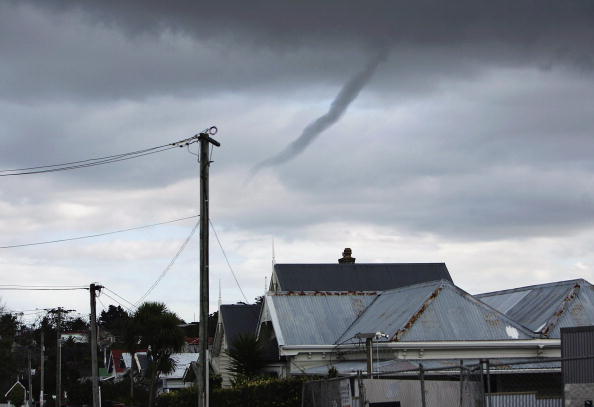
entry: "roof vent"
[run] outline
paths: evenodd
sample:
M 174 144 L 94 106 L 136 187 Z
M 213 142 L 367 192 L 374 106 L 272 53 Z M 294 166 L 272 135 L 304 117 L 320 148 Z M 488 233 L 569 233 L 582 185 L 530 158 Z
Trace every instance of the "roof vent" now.
M 343 257 L 339 259 L 338 258 L 338 263 L 342 264 L 349 263 L 355 263 L 356 258 L 351 257 L 352 251 L 350 248 L 345 248 L 342 254 Z

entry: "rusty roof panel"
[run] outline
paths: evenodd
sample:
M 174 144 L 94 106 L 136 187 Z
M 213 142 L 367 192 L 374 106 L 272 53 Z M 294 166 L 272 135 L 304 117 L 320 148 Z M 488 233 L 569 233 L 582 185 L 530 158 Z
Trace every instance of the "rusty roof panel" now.
M 533 335 L 529 330 L 455 286 L 447 281 L 443 280 L 438 282 L 427 283 L 383 292 L 346 332 L 342 336 L 339 341 L 347 340 L 359 333 L 375 332 L 380 331 L 388 335 L 392 340 L 401 341 L 478 340 L 530 339 Z
M 282 345 L 327 344 L 333 344 L 344 331 L 366 308 L 377 296 L 371 293 L 355 295 L 349 294 L 334 295 L 330 292 L 323 296 L 319 293 L 315 295 L 297 295 L 293 294 L 279 295 L 268 295 L 267 304 L 275 309 L 270 311 L 274 317 L 275 329 L 281 329 L 277 337 L 282 339 Z
M 477 298 L 495 308 L 533 331 L 551 338 L 560 338 L 560 328 L 594 324 L 594 298 L 592 294 L 592 284 L 582 279 L 578 279 L 525 287 L 476 295 Z

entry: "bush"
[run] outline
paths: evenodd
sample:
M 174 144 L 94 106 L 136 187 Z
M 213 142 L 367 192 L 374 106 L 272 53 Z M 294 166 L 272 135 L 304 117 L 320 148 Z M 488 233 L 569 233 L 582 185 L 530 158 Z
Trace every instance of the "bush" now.
M 311 378 L 292 378 L 286 379 L 266 378 L 262 378 L 228 389 L 216 389 L 211 392 L 210 407 L 301 407 L 301 391 L 303 382 Z M 196 387 L 192 387 L 161 395 L 157 400 L 157 407 L 195 407 L 197 400 L 197 391 Z

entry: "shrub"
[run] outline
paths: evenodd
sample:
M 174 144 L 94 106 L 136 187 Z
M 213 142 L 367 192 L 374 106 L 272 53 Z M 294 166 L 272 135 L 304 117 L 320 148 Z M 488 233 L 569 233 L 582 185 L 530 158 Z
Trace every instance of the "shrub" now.
M 301 407 L 301 391 L 303 382 L 311 378 L 298 378 L 294 377 L 287 379 L 266 378 L 256 379 L 244 384 L 228 389 L 216 389 L 211 391 L 210 406 L 215 407 Z M 197 399 L 197 391 L 196 387 L 192 387 L 161 395 L 157 400 L 157 407 L 195 407 Z

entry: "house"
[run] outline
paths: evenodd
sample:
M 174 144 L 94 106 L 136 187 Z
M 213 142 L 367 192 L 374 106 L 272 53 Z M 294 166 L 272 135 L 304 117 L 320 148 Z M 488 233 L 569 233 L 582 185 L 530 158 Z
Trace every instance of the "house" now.
M 69 332 L 65 332 L 61 333 L 61 341 L 64 342 L 71 340 L 75 343 L 88 343 L 89 341 L 89 332 L 85 331 L 71 331 Z
M 183 353 L 198 353 L 200 349 L 200 341 L 198 337 L 185 337 L 185 341 L 183 349 Z M 209 337 L 209 345 L 212 343 Z
M 17 401 L 14 399 L 20 400 L 22 396 L 23 406 L 28 402 L 26 401 L 27 395 L 27 391 L 24 385 L 17 379 L 17 380 L 4 395 L 5 399 Z M 11 405 L 10 403 L 7 405 Z
M 226 354 L 236 339 L 242 335 L 256 335 L 261 306 L 260 304 L 236 304 L 232 305 L 221 305 L 219 309 L 217 327 L 211 353 L 211 362 L 213 371 L 221 376 L 223 387 L 231 387 L 232 375 L 229 369 L 229 356 Z
M 191 386 L 192 383 L 184 381 L 184 377 L 189 369 L 191 369 L 191 364 L 197 362 L 199 357 L 199 353 L 176 353 L 171 356 L 175 363 L 175 368 L 173 372 L 161 375 L 159 380 L 157 392 L 160 393 L 165 393 L 182 388 Z
M 132 365 L 132 357 L 130 353 L 124 351 L 124 350 L 112 348 L 110 351 L 109 356 L 107 367 L 109 374 L 113 377 L 119 377 L 124 375 Z
M 281 377 L 292 375 L 327 375 L 330 368 L 335 368 L 339 375 L 354 375 L 358 371 L 395 376 L 406 375 L 405 371 L 419 368 L 438 369 L 440 375 L 459 374 L 459 370 L 447 370 L 451 366 L 474 365 L 488 358 L 494 366 L 490 369 L 492 390 L 501 392 L 530 391 L 548 395 L 562 388 L 560 358 L 561 354 L 560 329 L 594 324 L 594 287 L 584 279 L 564 281 L 472 295 L 455 285 L 444 263 L 356 264 L 349 248 L 336 264 L 276 264 L 262 305 L 222 305 L 212 355 L 213 369 L 222 375 L 225 387 L 230 384 L 225 352 L 238 334 L 255 332 L 260 341 L 266 345 L 269 361 L 267 371 Z

